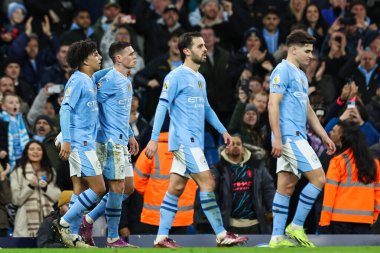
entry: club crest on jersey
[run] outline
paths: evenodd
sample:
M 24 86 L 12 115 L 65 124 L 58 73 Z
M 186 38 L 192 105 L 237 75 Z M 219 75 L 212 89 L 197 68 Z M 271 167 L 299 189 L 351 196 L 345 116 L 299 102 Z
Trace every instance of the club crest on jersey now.
M 69 87 L 68 87 L 66 91 L 65 96 L 69 96 L 71 93 L 71 89 L 73 88 Z
M 128 92 L 132 91 L 131 90 L 131 84 L 128 84 Z
M 166 81 L 163 86 L 163 89 L 166 90 L 169 88 L 169 81 Z
M 97 84 L 97 89 L 100 89 L 102 85 L 103 80 L 100 80 Z
M 198 85 L 201 90 L 203 86 L 201 81 L 198 81 Z

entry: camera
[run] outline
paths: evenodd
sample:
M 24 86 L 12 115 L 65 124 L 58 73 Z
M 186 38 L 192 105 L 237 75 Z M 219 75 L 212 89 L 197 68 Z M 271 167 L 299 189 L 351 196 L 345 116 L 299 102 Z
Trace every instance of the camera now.
M 333 39 L 339 43 L 341 43 L 342 42 L 342 38 L 339 36 L 337 36 Z

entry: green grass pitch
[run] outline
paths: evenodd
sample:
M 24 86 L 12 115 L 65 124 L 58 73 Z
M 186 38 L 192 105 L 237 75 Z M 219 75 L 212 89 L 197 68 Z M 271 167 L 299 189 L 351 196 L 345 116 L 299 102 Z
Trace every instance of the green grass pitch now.
M 108 249 L 104 248 L 92 249 L 22 249 L 1 249 L 0 253 L 77 253 L 81 252 L 102 253 L 159 253 L 226 253 L 262 253 L 266 252 L 281 253 L 300 253 L 302 252 L 313 253 L 380 253 L 380 247 L 361 246 L 363 247 L 328 247 L 306 248 L 298 248 L 276 249 L 272 249 L 261 247 L 245 247 L 223 248 L 192 248 L 170 249 L 139 248 L 139 249 Z

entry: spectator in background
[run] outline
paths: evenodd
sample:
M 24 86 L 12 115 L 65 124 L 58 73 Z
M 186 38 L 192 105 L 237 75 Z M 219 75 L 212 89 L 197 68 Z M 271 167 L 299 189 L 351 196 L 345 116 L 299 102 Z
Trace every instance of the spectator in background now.
M 361 46 L 361 43 L 359 43 L 357 49 L 357 55 L 348 60 L 339 72 L 338 74 L 341 79 L 352 78 L 355 82 L 358 87 L 358 91 L 362 99 L 364 104 L 368 104 L 372 96 L 376 93 L 377 85 L 380 81 L 380 66 L 377 62 L 377 56 L 368 48 L 364 50 Z
M 101 41 L 101 40 L 106 31 L 108 30 L 115 19 L 121 12 L 121 8 L 118 2 L 118 0 L 106 0 L 103 9 L 103 14 L 102 16 L 98 18 L 94 26 L 93 25 L 94 32 L 92 36 L 92 39 L 96 41 L 99 46 Z M 104 54 L 108 54 L 105 51 Z
M 260 31 L 254 27 L 251 27 L 245 32 L 244 37 L 244 47 L 239 50 L 233 57 L 231 57 L 229 76 L 232 82 L 236 83 L 239 76 L 243 75 L 245 70 L 249 71 L 251 75 L 257 75 L 263 78 L 265 74 L 272 71 L 274 67 L 275 62 L 273 57 L 268 53 L 264 39 Z M 242 77 L 239 79 L 249 79 L 249 77 L 247 78 Z
M 316 41 L 314 46 L 319 50 L 320 49 L 328 30 L 328 27 L 323 18 L 320 10 L 316 3 L 309 3 L 305 8 L 305 9 L 301 22 L 307 26 L 307 31 L 308 33 L 316 38 Z
M 366 33 L 364 38 L 363 41 L 363 47 L 365 48 L 369 47 L 371 51 L 377 55 L 377 57 L 380 57 L 380 31 L 378 30 L 374 31 L 370 31 Z
M 348 0 L 330 0 L 330 7 L 326 9 L 322 9 L 321 11 L 322 15 L 328 26 L 331 26 L 338 17 L 342 17 L 345 15 L 347 6 L 348 6 L 347 1 Z
M 149 140 L 147 134 L 148 136 L 148 131 L 150 134 L 151 128 L 147 120 L 140 114 L 139 107 L 139 101 L 140 101 L 139 97 L 135 94 L 132 98 L 131 109 L 130 117 L 129 121 L 131 128 L 138 143 L 140 148 L 139 152 L 136 156 L 132 156 L 132 162 L 134 163 L 141 152 L 142 149 L 144 149 Z
M 63 85 L 65 85 L 71 74 L 72 70 L 69 65 L 67 61 L 67 53 L 70 45 L 65 43 L 61 43 L 58 50 L 56 54 L 56 58 L 57 62 L 50 66 L 46 67 L 45 68 L 41 76 L 41 78 L 39 88 L 40 89 L 44 87 L 49 83 Z
M 166 122 L 161 131 L 158 141 L 158 147 L 156 157 L 155 159 L 148 159 L 145 155 L 145 148 L 141 153 L 141 154 L 137 160 L 134 171 L 134 179 L 136 191 L 143 196 L 144 204 L 141 215 L 141 221 L 145 228 L 146 233 L 151 234 L 156 234 L 158 231 L 160 219 L 160 207 L 165 195 L 166 191 L 169 186 L 170 169 L 172 166 L 174 154 L 169 151 L 168 137 L 169 121 L 167 117 Z M 195 182 L 191 179 L 190 179 L 187 184 L 182 195 L 180 196 L 178 204 L 178 210 L 174 219 L 171 233 L 176 234 L 187 234 L 187 227 L 193 224 L 194 204 L 196 191 L 197 187 Z
M 13 237 L 35 237 L 39 227 L 44 218 L 53 210 L 53 205 L 58 199 L 60 191 L 55 185 L 56 177 L 53 169 L 50 164 L 49 160 L 43 147 L 38 141 L 32 140 L 26 146 L 23 152 L 19 167 L 14 170 L 11 175 L 12 203 L 18 207 L 16 216 Z
M 146 64 L 151 62 L 154 59 L 163 55 L 167 52 L 167 44 L 171 37 L 171 33 L 183 26 L 179 22 L 179 12 L 176 6 L 171 4 L 164 9 L 159 19 L 155 20 L 144 19 L 144 14 L 146 11 L 144 8 L 138 11 L 136 10 L 136 22 L 135 27 L 137 32 L 143 36 L 144 36 L 144 59 Z M 149 4 L 144 7 L 149 9 Z M 160 0 L 155 0 L 156 2 Z
M 283 25 L 286 27 L 290 27 L 295 24 L 301 22 L 305 11 L 305 9 L 308 3 L 308 0 L 289 0 L 288 10 L 284 12 L 282 22 L 283 20 Z
M 326 53 L 320 50 L 320 59 L 325 62 L 325 74 L 327 74 L 334 78 L 335 85 L 337 90 L 336 91 L 340 90 L 341 86 L 341 80 L 337 76 L 337 74 L 349 58 L 346 48 L 347 44 L 347 39 L 345 33 L 341 31 L 333 31 L 330 36 L 326 36 L 326 39 L 328 47 Z
M 305 73 L 308 79 L 309 84 L 309 88 L 308 93 L 311 94 L 315 90 L 320 91 L 323 98 L 323 103 L 330 104 L 336 97 L 337 90 L 336 89 L 336 83 L 334 82 L 334 78 L 330 75 L 325 75 L 326 67 L 326 63 L 320 60 L 317 53 L 315 51 L 309 65 L 305 69 Z
M 264 79 L 262 83 L 262 85 L 263 91 L 269 93 L 270 85 L 270 73 L 268 73 L 264 76 L 263 80 Z
M 3 64 L 3 73 L 7 76 L 11 77 L 13 80 L 15 89 L 15 93 L 20 96 L 20 98 L 28 104 L 28 106 L 31 106 L 37 93 L 36 92 L 33 86 L 33 85 L 28 82 L 22 77 L 20 76 L 21 72 L 21 64 L 19 59 L 18 59 L 10 57 L 6 58 Z
M 230 39 L 234 36 L 230 36 L 234 29 L 231 29 L 229 16 L 232 15 L 232 4 L 226 1 L 208 0 L 202 0 L 199 6 L 200 14 L 201 14 L 200 18 L 196 24 L 192 26 L 194 30 L 199 30 L 205 27 L 212 27 L 217 37 L 221 38 L 221 45 L 228 50 L 232 49 L 232 45 Z
M 254 146 L 244 145 L 242 138 L 238 135 L 233 135 L 230 145 L 222 148 L 220 161 L 214 165 L 211 169 L 215 179 L 215 193 L 218 204 L 221 208 L 223 224 L 234 233 L 249 234 L 267 234 L 271 233 L 271 212 L 273 199 L 275 191 L 273 180 L 265 166 L 264 158 L 265 154 L 264 150 Z
M 242 137 L 240 137 L 244 143 L 257 146 L 262 148 L 264 145 L 264 137 L 258 124 L 259 120 L 259 114 L 257 108 L 251 104 L 247 104 L 245 107 L 244 113 L 242 117 L 239 122 L 235 122 L 230 124 L 229 131 L 232 133 L 237 133 Z
M 5 75 L 5 76 L 0 77 L 0 106 L 1 106 L 3 98 L 3 94 L 8 93 L 15 93 L 15 87 L 13 79 L 10 77 Z M 27 103 L 25 103 L 20 97 L 20 112 L 23 114 L 27 113 L 29 111 L 29 107 Z
M 249 91 L 251 94 L 255 94 L 262 93 L 263 91 L 263 79 L 259 76 L 252 76 L 249 80 L 248 84 L 249 90 Z
M 38 41 L 44 37 L 38 37 L 36 34 L 32 33 L 32 23 L 33 17 L 29 17 L 26 23 L 25 28 L 25 33 L 24 33 L 17 37 L 10 47 L 9 50 L 9 54 L 10 56 L 19 58 L 21 62 L 21 74 L 26 81 L 32 85 L 34 92 L 38 92 L 39 84 L 40 80 L 44 67 L 53 64 L 56 59 L 55 55 L 59 47 L 59 41 L 55 34 L 51 32 L 49 19 L 46 15 L 42 24 L 42 29 L 44 34 L 49 40 L 49 44 L 48 48 L 39 48 L 40 42 Z
M 127 22 L 126 19 L 128 16 L 124 15 L 120 15 L 115 18 L 113 23 L 111 24 L 109 28 L 105 33 L 100 43 L 100 49 L 102 53 L 103 57 L 102 64 L 103 68 L 113 67 L 113 63 L 108 54 L 109 48 L 111 44 L 117 41 L 129 42 L 132 46 L 136 51 L 135 52 L 137 62 L 136 63 L 136 67 L 131 70 L 131 75 L 128 77 L 132 80 L 134 76 L 138 71 L 142 70 L 145 66 L 143 58 L 138 54 L 138 50 L 137 40 L 135 32 L 128 22 L 132 22 L 132 20 Z
M 358 126 L 354 126 L 349 122 L 341 122 L 334 127 L 330 133 L 331 137 L 340 148 L 342 152 L 331 160 L 326 176 L 327 180 L 324 191 L 323 207 L 320 220 L 319 225 L 325 228 L 328 226 L 333 234 L 370 234 L 370 227 L 377 219 L 380 212 L 380 164 L 371 155 L 367 143 Z
M 377 87 L 375 95 L 371 98 L 370 102 L 366 105 L 366 109 L 368 113 L 369 117 L 369 121 L 376 127 L 379 132 L 380 130 L 380 82 L 378 82 L 377 85 Z
M 93 35 L 94 31 L 92 27 L 91 26 L 91 21 L 90 14 L 87 10 L 81 9 L 77 9 L 79 10 L 76 10 L 73 16 L 72 24 L 70 28 L 70 30 L 66 31 L 61 35 L 60 40 L 61 42 L 69 44 L 82 40 L 85 40 Z
M 262 17 L 264 14 L 267 3 L 267 0 L 264 4 L 264 1 L 256 0 L 237 0 L 239 1 L 234 1 L 233 6 L 234 15 L 241 16 L 241 21 L 240 26 L 241 26 L 239 30 L 242 29 L 241 33 L 241 37 L 242 36 L 245 30 L 252 26 L 256 27 L 260 27 L 262 24 Z
M 34 16 L 33 25 L 33 30 L 40 36 L 42 33 L 41 28 L 41 23 L 43 22 L 44 16 L 48 16 L 51 22 L 52 30 L 58 34 L 62 34 L 64 31 L 69 30 L 70 26 L 72 22 L 72 18 L 79 1 L 75 0 L 24 0 L 26 6 L 28 11 L 29 16 Z M 43 48 L 46 45 L 42 45 Z
M 358 88 L 355 83 L 354 81 L 348 80 L 347 79 L 348 82 L 342 87 L 340 95 L 337 98 L 334 102 L 330 104 L 325 116 L 325 121 L 328 122 L 334 117 L 338 117 L 341 111 L 344 110 L 344 106 L 346 106 L 347 101 L 351 100 L 352 99 L 356 96 L 357 96 Z
M 350 3 L 350 7 L 349 12 L 355 17 L 358 28 L 364 31 L 368 28 L 368 29 L 373 30 L 378 30 L 378 28 L 376 24 L 371 21 L 370 17 L 367 16 L 367 9 L 366 2 L 364 1 L 359 0 L 355 0 Z
M 13 2 L 8 5 L 8 23 L 2 23 L 0 27 L 0 55 L 7 55 L 8 49 L 11 44 L 20 34 L 24 32 L 24 24 L 23 24 L 27 11 L 24 5 L 20 3 Z
M 209 102 L 223 124 L 227 124 L 229 122 L 235 102 L 235 98 L 231 95 L 231 91 L 235 90 L 236 84 L 229 80 L 228 75 L 228 65 L 230 58 L 230 53 L 220 47 L 217 43 L 220 39 L 216 37 L 213 27 L 203 27 L 200 32 L 205 43 L 207 50 L 207 57 L 206 62 L 201 65 L 199 71 L 204 77 L 207 84 L 206 88 Z
M 137 87 L 146 89 L 145 98 L 145 109 L 141 111 L 149 121 L 155 112 L 159 97 L 161 93 L 163 82 L 166 75 L 172 70 L 176 68 L 182 64 L 181 54 L 178 48 L 179 37 L 182 33 L 184 31 L 180 29 L 171 33 L 167 45 L 169 49 L 165 54 L 156 58 L 143 69 L 136 74 L 134 80 Z
M 35 99 L 27 115 L 27 119 L 30 126 L 33 126 L 37 117 L 42 114 L 48 116 L 52 118 L 56 115 L 55 110 L 50 98 L 53 96 L 57 97 L 56 91 L 51 90 L 55 84 L 49 83 L 46 86 L 40 90 L 39 93 Z
M 49 116 L 41 115 L 37 117 L 33 129 L 34 136 L 33 134 L 33 139 L 39 141 L 44 147 L 46 151 L 46 154 L 53 168 L 56 170 L 58 169 L 60 162 L 59 156 L 59 152 L 55 145 L 55 139 L 58 133 L 54 127 L 53 124 L 52 120 Z
M 263 147 L 268 150 L 270 149 L 271 145 L 271 140 L 270 136 L 271 131 L 270 129 L 268 115 L 267 111 L 268 97 L 268 93 L 264 91 L 255 94 L 255 93 L 250 94 L 249 97 L 240 89 L 239 92 L 239 102 L 236 104 L 233 115 L 232 115 L 229 127 L 237 129 L 240 127 L 241 121 L 244 115 L 244 111 L 247 103 L 253 105 L 257 108 L 258 116 L 257 123 L 255 127 L 259 132 L 261 137 L 263 140 Z
M 280 27 L 280 23 L 281 19 L 279 11 L 275 6 L 268 6 L 266 12 L 264 13 L 262 21 L 263 25 L 262 34 L 269 54 L 274 55 L 275 53 L 278 49 L 282 50 L 283 44 L 285 43 L 286 31 L 284 31 L 284 29 Z
M 141 16 L 142 20 L 142 21 L 147 20 L 147 22 L 157 22 L 161 17 L 161 16 L 165 10 L 172 1 L 170 0 L 154 0 L 150 1 L 138 1 L 138 3 L 136 3 L 136 6 L 134 12 L 137 15 L 141 15 L 140 17 L 136 17 L 138 22 L 140 22 L 138 20 Z
M 66 213 L 69 208 L 70 201 L 73 191 L 66 190 L 62 191 L 58 198 L 57 209 L 50 213 L 50 215 L 45 218 L 41 224 L 38 230 L 37 237 L 37 248 L 64 248 L 65 246 L 60 240 L 60 238 L 53 232 L 52 227 L 52 221 L 61 217 Z
M 1 156 L 0 159 L 5 159 L 6 162 L 10 164 L 11 170 L 13 170 L 15 166 L 17 161 L 21 159 L 23 151 L 29 140 L 29 138 L 27 130 L 26 125 L 20 112 L 19 113 L 20 105 L 20 98 L 16 95 L 11 93 L 7 93 L 3 95 L 3 100 L 2 107 L 3 111 L 1 113 L 0 122 L 2 131 L 1 132 L 1 153 L 0 151 Z
M 259 114 L 259 124 L 260 128 L 264 128 L 267 124 L 269 127 L 269 124 L 267 112 L 267 107 L 269 95 L 265 92 L 264 91 L 256 94 L 252 93 L 249 98 L 249 104 L 251 104 L 255 106 L 256 107 Z
M 369 146 L 370 146 L 378 142 L 380 138 L 380 134 L 368 120 L 368 114 L 365 109 L 363 103 L 358 96 L 357 96 L 352 99 L 348 101 L 343 112 L 339 117 L 335 117 L 331 119 L 325 127 L 326 132 L 330 132 L 334 128 L 336 124 L 342 121 L 346 121 L 350 123 L 354 126 L 358 126 L 365 137 Z

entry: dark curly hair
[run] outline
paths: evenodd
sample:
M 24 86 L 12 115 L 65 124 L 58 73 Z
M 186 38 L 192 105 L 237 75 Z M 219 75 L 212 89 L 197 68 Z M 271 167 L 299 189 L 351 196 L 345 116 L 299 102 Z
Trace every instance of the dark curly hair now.
M 85 60 L 92 54 L 97 51 L 97 46 L 95 42 L 90 40 L 81 40 L 83 41 L 74 42 L 69 48 L 67 56 L 67 60 L 71 68 L 75 70 L 77 70 L 81 68 Z

